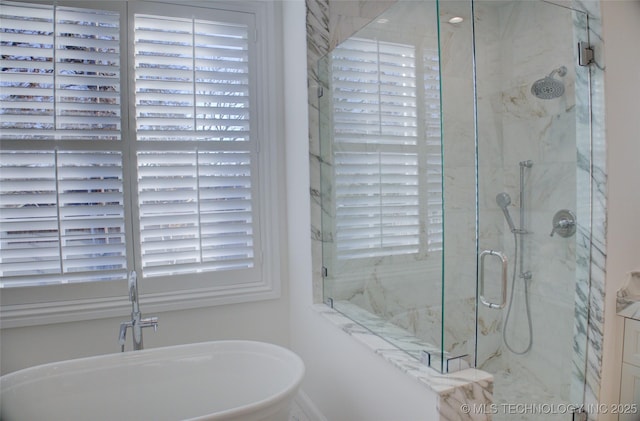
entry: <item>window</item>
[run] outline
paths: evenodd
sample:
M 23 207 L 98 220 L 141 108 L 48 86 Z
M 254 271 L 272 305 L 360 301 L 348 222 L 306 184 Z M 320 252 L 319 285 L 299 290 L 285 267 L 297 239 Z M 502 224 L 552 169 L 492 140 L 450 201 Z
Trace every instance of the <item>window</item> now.
M 422 256 L 442 250 L 442 179 L 438 61 L 437 51 L 423 50 L 415 46 L 360 38 L 350 38 L 332 51 L 333 155 L 335 215 L 335 253 L 336 263 L 394 256 L 396 261 L 403 256 Z
M 276 172 L 278 144 L 277 106 L 272 86 L 278 82 L 272 57 L 277 34 L 267 22 L 275 20 L 275 7 L 267 3 L 215 3 L 217 9 L 142 2 L 101 2 L 99 6 L 73 7 L 10 2 L 2 2 L 2 46 L 0 186 L 0 267 L 4 317 L 33 300 L 5 296 L 36 297 L 35 302 L 49 302 L 53 297 L 78 298 L 73 294 L 42 294 L 67 284 L 91 285 L 95 292 L 81 297 L 89 300 L 126 295 L 125 281 L 130 271 L 137 271 L 143 293 L 173 309 L 180 300 L 223 302 L 275 297 L 278 293 L 278 213 L 270 209 L 279 201 L 265 190 L 277 184 Z

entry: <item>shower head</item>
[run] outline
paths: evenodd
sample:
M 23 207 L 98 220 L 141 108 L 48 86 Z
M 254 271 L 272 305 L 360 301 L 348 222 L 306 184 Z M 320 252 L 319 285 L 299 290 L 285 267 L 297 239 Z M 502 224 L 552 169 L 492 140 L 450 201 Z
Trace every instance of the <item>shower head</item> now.
M 564 65 L 559 68 L 555 69 L 547 76 L 534 82 L 531 87 L 531 93 L 535 96 L 541 99 L 554 99 L 563 95 L 565 90 L 563 82 L 553 77 L 556 73 L 563 78 L 567 73 L 567 69 Z
M 537 97 L 541 99 L 554 99 L 559 97 L 564 94 L 564 86 L 562 82 L 550 77 L 546 77 L 533 83 L 531 90 L 532 94 Z
M 503 212 L 506 220 L 512 233 L 516 231 L 514 223 L 511 217 L 507 207 L 511 204 L 511 199 L 508 193 L 504 192 L 500 192 L 496 197 L 496 202 Z

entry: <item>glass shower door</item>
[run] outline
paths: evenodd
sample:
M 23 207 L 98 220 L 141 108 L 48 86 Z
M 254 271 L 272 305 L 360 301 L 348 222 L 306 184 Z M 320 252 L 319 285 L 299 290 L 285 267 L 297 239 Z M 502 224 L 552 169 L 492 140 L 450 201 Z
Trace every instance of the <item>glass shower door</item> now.
M 446 361 L 455 360 L 458 368 L 477 367 L 495 375 L 493 419 L 566 419 L 571 406 L 583 403 L 587 314 L 590 202 L 589 175 L 590 157 L 576 152 L 590 150 L 589 69 L 577 65 L 577 43 L 588 40 L 586 15 L 545 1 L 399 1 L 359 31 L 343 41 L 318 63 L 319 102 L 323 299 L 337 310 L 421 361 L 425 351 L 438 360 L 431 367 L 448 372 Z
M 478 265 L 478 299 L 477 304 L 476 367 L 494 373 L 494 419 L 568 420 L 571 406 L 583 402 L 586 337 L 581 326 L 587 325 L 583 291 L 589 278 L 577 263 L 584 251 L 575 234 L 576 225 L 588 220 L 589 197 L 587 180 L 580 179 L 577 165 L 584 165 L 577 153 L 578 142 L 589 142 L 589 101 L 588 68 L 577 65 L 577 43 L 587 40 L 587 17 L 568 8 L 541 1 L 477 1 L 473 3 L 474 25 L 477 159 Z
M 438 360 L 433 366 L 442 366 L 442 300 L 443 246 L 442 141 L 440 121 L 440 68 L 438 44 L 437 1 L 402 1 L 395 4 L 363 28 L 340 43 L 318 63 L 318 74 L 321 87 L 318 100 L 319 108 L 322 227 L 323 289 L 324 300 L 335 309 L 418 360 L 427 352 Z

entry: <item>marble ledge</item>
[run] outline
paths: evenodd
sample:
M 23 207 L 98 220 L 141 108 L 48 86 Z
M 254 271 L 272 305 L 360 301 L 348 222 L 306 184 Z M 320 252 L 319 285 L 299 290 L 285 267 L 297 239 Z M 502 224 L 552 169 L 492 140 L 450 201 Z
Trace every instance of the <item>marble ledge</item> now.
M 635 271 L 628 273 L 627 279 L 622 288 L 617 291 L 616 310 L 618 315 L 623 317 L 640 320 L 640 271 Z
M 462 404 L 492 404 L 493 388 L 493 376 L 487 372 L 471 368 L 448 374 L 442 374 L 421 363 L 404 351 L 391 344 L 337 311 L 323 304 L 314 304 L 314 310 L 327 320 L 369 348 L 388 362 L 416 380 L 438 395 L 440 420 L 458 419 L 463 420 L 474 420 L 479 419 L 477 415 L 462 414 L 460 410 Z M 452 413 L 456 414 L 452 419 Z

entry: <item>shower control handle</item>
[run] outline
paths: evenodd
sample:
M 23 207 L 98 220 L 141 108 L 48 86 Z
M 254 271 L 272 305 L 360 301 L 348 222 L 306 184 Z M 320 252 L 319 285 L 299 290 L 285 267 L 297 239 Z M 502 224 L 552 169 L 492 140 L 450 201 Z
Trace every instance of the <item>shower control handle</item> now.
M 480 300 L 482 304 L 492 309 L 501 309 L 506 306 L 507 296 L 508 261 L 506 256 L 499 251 L 491 250 L 486 250 L 481 252 L 479 258 L 480 262 L 479 275 L 480 273 L 479 288 Z M 494 256 L 499 258 L 502 266 L 501 277 L 501 303 L 496 303 L 490 302 L 484 297 L 485 285 L 485 278 L 484 274 L 485 270 L 485 258 L 488 256 Z
M 551 238 L 556 233 L 562 237 L 566 238 L 570 237 L 575 234 L 576 230 L 576 217 L 574 213 L 566 209 L 562 209 L 556 213 L 553 219 L 552 224 L 552 230 L 550 234 Z

